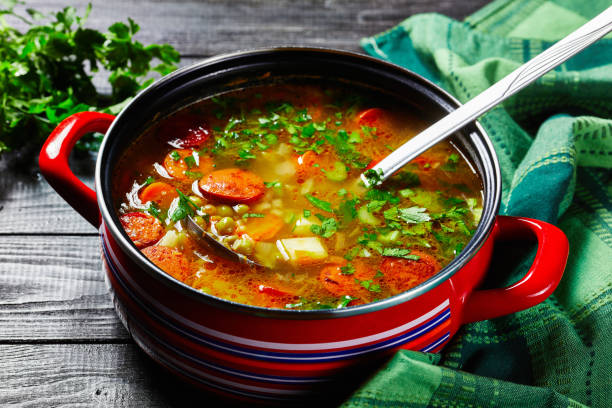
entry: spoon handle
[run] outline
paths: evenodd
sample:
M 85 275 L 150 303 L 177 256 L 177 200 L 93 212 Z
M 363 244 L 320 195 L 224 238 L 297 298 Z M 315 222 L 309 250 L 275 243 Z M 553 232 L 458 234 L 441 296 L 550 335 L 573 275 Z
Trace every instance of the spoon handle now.
M 361 177 L 367 186 L 378 184 L 385 180 L 411 160 L 503 101 L 607 34 L 612 30 L 612 7 L 609 7 L 600 14 L 517 69 L 460 107 L 432 125 L 395 150 L 372 168 L 380 176 L 368 177 L 363 173 Z

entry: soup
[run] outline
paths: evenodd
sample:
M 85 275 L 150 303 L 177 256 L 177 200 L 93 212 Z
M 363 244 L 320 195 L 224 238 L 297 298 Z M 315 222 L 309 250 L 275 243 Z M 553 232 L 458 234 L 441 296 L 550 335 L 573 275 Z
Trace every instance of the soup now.
M 168 274 L 202 292 L 231 301 L 261 307 L 305 310 L 347 307 L 377 301 L 403 292 L 431 278 L 460 252 L 472 236 L 482 212 L 481 181 L 458 150 L 448 142 L 440 143 L 401 169 L 380 187 L 367 189 L 358 176 L 425 127 L 417 112 L 382 96 L 338 86 L 294 83 L 260 86 L 205 99 L 167 117 L 140 136 L 115 167 L 113 195 L 120 220 L 128 236 L 144 255 Z M 186 228 L 187 216 L 227 246 L 264 266 L 241 265 L 210 252 Z

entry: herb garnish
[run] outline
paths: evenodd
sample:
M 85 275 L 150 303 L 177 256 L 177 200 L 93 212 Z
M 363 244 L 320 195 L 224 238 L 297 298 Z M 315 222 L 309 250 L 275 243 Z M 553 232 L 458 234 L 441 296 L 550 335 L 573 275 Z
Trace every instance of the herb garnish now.
M 355 269 L 353 265 L 350 263 L 349 263 L 345 266 L 343 266 L 340 268 L 341 274 L 346 275 L 351 275 L 355 273 Z
M 403 208 L 393 207 L 383 212 L 384 217 L 388 220 L 399 221 L 403 221 L 409 223 L 417 223 L 429 221 L 431 218 L 427 212 L 426 213 L 427 209 L 425 208 L 414 206 L 415 207 Z
M 412 260 L 417 260 L 421 258 L 417 255 L 411 255 L 410 253 L 411 251 L 407 249 L 401 248 L 384 248 L 381 255 L 385 256 L 401 258 Z
M 265 214 L 259 213 L 246 213 L 242 215 L 242 218 L 264 218 L 265 216 Z
M 188 216 L 194 215 L 196 210 L 199 208 L 189 197 L 184 194 L 178 189 L 176 189 L 179 196 L 178 202 L 175 208 L 170 215 L 170 219 L 175 222 L 183 219 Z
M 314 224 L 310 226 L 310 230 L 315 234 L 322 236 L 324 238 L 329 238 L 334 235 L 338 228 L 337 221 L 333 218 L 328 218 L 323 221 L 321 225 Z
M 60 11 L 49 15 L 28 8 L 26 17 L 15 11 L 15 6 L 26 3 L 14 0 L 1 2 L 0 9 L 2 20 L 0 27 L 0 87 L 2 91 L 2 107 L 0 111 L 0 152 L 21 147 L 28 143 L 42 141 L 63 119 L 76 112 L 93 110 L 116 114 L 130 98 L 152 81 L 149 76 L 153 70 L 163 75 L 172 71 L 179 59 L 179 53 L 169 45 L 143 45 L 132 37 L 139 31 L 139 26 L 129 17 L 127 23 L 118 22 L 111 25 L 105 33 L 83 27 L 91 10 L 90 4 L 82 15 L 78 15 L 75 8 L 67 7 Z M 108 81 L 113 89 L 110 95 L 100 94 L 94 86 L 90 72 L 96 72 L 101 69 L 109 72 Z M 77 145 L 80 149 L 97 150 L 101 141 L 101 135 L 84 137 Z M 26 25 L 25 31 L 21 32 L 9 25 L 6 17 L 13 18 Z M 152 67 L 154 58 L 160 62 Z
M 333 212 L 332 204 L 328 202 L 317 198 L 309 194 L 304 195 L 310 203 L 315 207 L 328 212 Z

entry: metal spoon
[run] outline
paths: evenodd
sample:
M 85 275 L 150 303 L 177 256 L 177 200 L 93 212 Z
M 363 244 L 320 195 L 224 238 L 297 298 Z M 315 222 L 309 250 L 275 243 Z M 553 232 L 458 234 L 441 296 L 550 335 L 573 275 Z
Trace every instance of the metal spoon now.
M 191 216 L 188 216 L 186 224 L 187 228 L 191 234 L 197 238 L 199 242 L 205 245 L 209 249 L 219 256 L 233 261 L 251 266 L 255 266 L 264 267 L 259 263 L 255 262 L 244 255 L 236 252 L 226 246 L 213 234 L 205 230 L 197 224 Z
M 585 24 L 484 91 L 454 111 L 450 113 L 405 143 L 378 163 L 370 170 L 362 174 L 361 178 L 367 187 L 380 184 L 410 161 L 431 147 L 444 139 L 534 81 L 607 34 L 612 30 L 612 7 L 610 7 Z

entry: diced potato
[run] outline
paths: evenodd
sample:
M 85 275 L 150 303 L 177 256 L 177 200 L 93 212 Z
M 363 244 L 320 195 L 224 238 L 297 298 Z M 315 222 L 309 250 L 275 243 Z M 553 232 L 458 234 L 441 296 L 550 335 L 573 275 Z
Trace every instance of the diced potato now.
M 300 189 L 300 194 L 303 195 L 310 193 L 313 190 L 314 186 L 314 180 L 313 178 L 309 178 L 303 183 Z
M 291 154 L 293 150 L 292 147 L 285 143 L 280 143 L 277 148 L 276 151 L 277 154 L 285 157 Z
M 358 217 L 359 220 L 363 223 L 370 225 L 376 226 L 380 224 L 381 222 L 380 220 L 367 210 L 367 206 L 363 205 L 365 206 L 360 207 L 357 213 Z
M 170 230 L 158 241 L 157 245 L 173 248 L 181 248 L 187 238 L 186 233 L 182 231 L 178 232 L 175 230 Z
M 285 161 L 276 165 L 275 170 L 275 174 L 276 174 L 281 178 L 285 179 L 289 178 L 295 174 L 295 169 L 294 164 L 290 161 Z
M 272 243 L 268 242 L 256 242 L 255 244 L 254 257 L 259 263 L 269 268 L 274 268 L 277 262 L 281 257 L 281 255 L 276 245 Z
M 306 218 L 302 215 L 297 218 L 297 219 L 292 230 L 293 233 L 299 236 L 312 236 L 313 234 L 311 230 L 311 225 L 322 225 L 319 219 L 312 215 L 310 217 Z
M 277 241 L 277 247 L 285 260 L 298 265 L 306 265 L 320 262 L 328 257 L 328 253 L 325 247 L 319 237 L 302 237 L 300 238 L 294 238 L 282 239 Z

